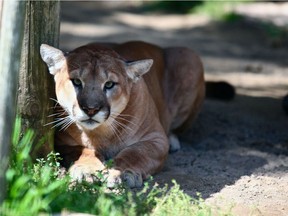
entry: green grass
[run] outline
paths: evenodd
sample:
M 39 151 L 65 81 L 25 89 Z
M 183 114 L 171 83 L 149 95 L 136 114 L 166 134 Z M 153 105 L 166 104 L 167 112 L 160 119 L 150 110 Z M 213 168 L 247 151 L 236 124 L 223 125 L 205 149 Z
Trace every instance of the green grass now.
M 231 10 L 236 4 L 243 3 L 243 1 L 236 0 L 228 1 L 217 1 L 205 0 L 202 4 L 195 7 L 190 10 L 189 13 L 202 14 L 210 17 L 213 19 L 218 21 L 231 22 L 239 20 L 243 18 L 242 16 L 236 13 Z M 249 2 L 250 1 L 246 0 L 245 2 Z
M 145 10 L 150 11 L 158 11 L 166 13 L 183 14 L 202 14 L 207 16 L 217 21 L 231 22 L 236 21 L 243 18 L 241 15 L 234 13 L 231 9 L 237 4 L 245 2 L 250 2 L 251 0 L 242 1 L 236 0 L 225 1 L 221 0 L 213 0 L 191 1 L 169 1 L 157 0 L 159 1 L 154 1 L 147 3 L 144 7 Z
M 173 181 L 174 186 L 170 187 L 160 187 L 156 185 L 151 186 L 147 182 L 142 190 L 137 192 L 133 192 L 121 185 L 113 191 L 109 190 L 105 187 L 105 179 L 98 174 L 100 181 L 92 184 L 86 182 L 78 183 L 71 183 L 69 176 L 62 173 L 59 161 L 59 155 L 56 153 L 50 153 L 46 158 L 38 159 L 34 163 L 30 157 L 31 145 L 34 135 L 35 134 L 29 129 L 20 140 L 20 121 L 17 119 L 14 133 L 12 151 L 8 169 L 5 174 L 7 185 L 7 192 L 5 200 L 0 206 L 0 216 L 45 215 L 49 215 L 63 211 L 88 213 L 102 216 L 141 215 L 192 215 L 203 216 L 212 215 L 210 207 L 207 206 L 202 199 L 196 199 L 192 198 L 183 192 L 175 181 Z

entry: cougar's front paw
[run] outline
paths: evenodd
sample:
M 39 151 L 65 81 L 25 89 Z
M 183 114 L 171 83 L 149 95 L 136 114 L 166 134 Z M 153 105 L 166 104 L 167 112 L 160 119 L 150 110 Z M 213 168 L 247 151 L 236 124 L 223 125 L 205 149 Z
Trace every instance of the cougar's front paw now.
M 121 171 L 116 169 L 112 169 L 104 170 L 102 169 L 102 174 L 104 174 L 104 177 L 108 188 L 114 188 L 118 185 L 123 183 L 130 188 L 141 187 L 143 183 L 143 180 L 141 174 L 134 172 L 130 170 L 124 170 L 122 173 Z M 70 177 L 74 180 L 80 182 L 84 180 L 91 183 L 97 181 L 101 180 L 97 174 L 97 172 L 101 171 L 98 167 L 93 164 L 75 164 L 70 167 L 69 172 Z
M 73 181 L 74 180 L 80 182 L 83 180 L 84 180 L 91 183 L 97 180 L 97 171 L 99 171 L 99 168 L 93 164 L 75 164 L 71 166 L 69 170 L 69 174 Z
M 140 187 L 142 186 L 143 182 L 141 174 L 138 174 L 132 171 L 128 170 L 126 170 L 122 172 L 118 170 L 114 169 L 110 169 L 108 172 L 107 182 L 107 186 L 110 188 L 113 188 L 119 184 L 123 183 L 127 186 L 131 188 Z
M 134 187 L 138 188 L 142 186 L 143 182 L 143 180 L 141 174 L 133 172 L 134 171 L 132 171 L 127 170 L 123 172 L 121 176 L 122 179 L 125 184 L 131 188 L 136 188 Z
M 114 188 L 118 185 L 122 184 L 121 173 L 121 171 L 114 169 L 109 169 L 107 173 L 106 181 L 108 189 L 109 188 Z

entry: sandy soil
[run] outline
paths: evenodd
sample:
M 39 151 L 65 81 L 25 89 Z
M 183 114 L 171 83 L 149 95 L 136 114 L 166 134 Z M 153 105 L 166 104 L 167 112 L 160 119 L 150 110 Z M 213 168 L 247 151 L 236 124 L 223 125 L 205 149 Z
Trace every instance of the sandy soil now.
M 203 16 L 167 15 L 141 13 L 135 6 L 136 2 L 127 4 L 114 2 L 105 4 L 100 2 L 63 2 L 60 46 L 65 50 L 70 50 L 76 47 L 93 41 L 112 42 L 122 42 L 130 40 L 143 40 L 163 46 L 187 46 L 197 51 L 203 59 L 207 80 L 227 80 L 236 87 L 237 94 L 234 100 L 230 102 L 206 100 L 201 113 L 189 131 L 181 135 L 182 150 L 170 155 L 163 172 L 155 176 L 155 182 L 161 184 L 170 183 L 172 179 L 176 179 L 186 193 L 193 196 L 199 191 L 208 204 L 225 209 L 230 209 L 236 215 L 288 215 L 288 118 L 282 110 L 281 99 L 288 91 L 288 57 L 287 30 L 286 36 L 274 37 L 267 33 L 267 27 L 259 22 L 259 18 L 273 22 L 278 25 L 284 25 L 288 23 L 288 15 L 284 9 L 288 7 L 287 3 L 262 3 L 239 7 L 234 10 L 247 15 L 246 19 L 232 23 L 216 23 Z M 270 13 L 259 13 L 265 11 Z

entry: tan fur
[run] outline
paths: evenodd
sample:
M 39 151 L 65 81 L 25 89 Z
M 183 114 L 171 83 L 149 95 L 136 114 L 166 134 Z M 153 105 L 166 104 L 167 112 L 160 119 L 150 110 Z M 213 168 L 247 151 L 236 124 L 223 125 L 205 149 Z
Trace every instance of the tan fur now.
M 43 59 L 49 67 L 50 73 L 54 75 L 57 99 L 68 115 L 83 115 L 83 110 L 79 105 L 82 99 L 88 97 L 88 100 L 94 101 L 99 98 L 103 97 L 103 85 L 111 78 L 118 83 L 111 91 L 105 91 L 106 96 L 101 101 L 104 107 L 110 107 L 111 113 L 106 116 L 108 111 L 102 108 L 95 116 L 99 113 L 100 124 L 82 124 L 77 120 L 67 128 L 56 133 L 55 146 L 56 150 L 60 152 L 64 160 L 66 166 L 72 165 L 69 169 L 70 174 L 74 179 L 88 178 L 95 171 L 104 169 L 105 160 L 113 159 L 114 163 L 113 168 L 109 170 L 108 183 L 112 185 L 122 180 L 132 187 L 141 186 L 144 179 L 160 171 L 163 166 L 169 150 L 168 135 L 187 128 L 199 111 L 205 94 L 203 72 L 203 68 L 199 58 L 192 50 L 185 48 L 169 48 L 163 49 L 145 42 L 129 42 L 124 44 L 111 44 L 103 46 L 98 44 L 91 44 L 78 48 L 70 53 L 65 58 L 60 50 L 45 45 L 41 45 L 41 54 Z M 80 97 L 70 79 L 75 77 L 81 79 L 84 84 Z

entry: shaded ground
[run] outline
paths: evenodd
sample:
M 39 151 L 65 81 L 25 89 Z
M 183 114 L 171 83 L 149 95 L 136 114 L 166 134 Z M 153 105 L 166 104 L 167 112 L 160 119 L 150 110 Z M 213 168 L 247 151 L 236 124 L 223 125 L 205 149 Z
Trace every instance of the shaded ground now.
M 212 22 L 206 17 L 201 16 L 145 14 L 140 12 L 131 2 L 127 4 L 114 2 L 105 4 L 100 2 L 63 2 L 60 47 L 66 50 L 70 50 L 76 47 L 93 41 L 112 42 L 122 42 L 130 40 L 143 40 L 163 46 L 187 46 L 197 51 L 203 59 L 207 80 L 227 80 L 237 88 L 237 95 L 234 101 L 228 102 L 206 100 L 199 117 L 190 130 L 181 136 L 182 148 L 179 152 L 170 155 L 163 172 L 155 176 L 155 181 L 161 184 L 170 183 L 172 178 L 176 180 L 187 193 L 194 196 L 198 191 L 208 203 L 225 208 L 233 207 L 232 211 L 237 215 L 288 215 L 288 118 L 282 110 L 281 99 L 288 91 L 288 57 L 287 30 L 286 35 L 269 33 L 270 26 L 259 22 L 257 18 L 269 20 L 277 20 L 276 24 L 287 25 L 288 16 L 282 8 L 287 8 L 287 3 L 246 5 L 235 9 L 247 15 L 245 19 L 230 23 L 220 23 Z M 268 11 L 271 17 L 253 12 L 253 6 L 259 11 Z

